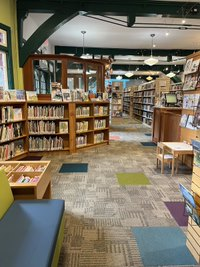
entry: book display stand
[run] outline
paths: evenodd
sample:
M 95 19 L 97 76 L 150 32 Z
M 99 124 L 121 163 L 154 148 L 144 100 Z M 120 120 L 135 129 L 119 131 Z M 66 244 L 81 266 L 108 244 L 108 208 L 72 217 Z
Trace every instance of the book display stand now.
M 51 182 L 50 173 L 48 169 L 50 162 L 51 161 L 7 161 L 0 161 L 0 169 L 3 169 L 6 173 L 15 199 L 51 199 Z
M 199 264 L 200 262 L 200 241 L 199 243 L 200 235 L 200 217 L 199 219 L 200 213 L 200 142 L 196 140 L 192 140 L 192 142 L 194 150 L 194 155 L 193 170 L 191 188 L 191 194 L 193 199 L 191 201 L 191 197 L 189 200 L 187 198 L 186 206 L 186 210 L 189 214 L 190 216 L 188 222 L 188 226 L 187 239 L 186 244 L 192 254 Z

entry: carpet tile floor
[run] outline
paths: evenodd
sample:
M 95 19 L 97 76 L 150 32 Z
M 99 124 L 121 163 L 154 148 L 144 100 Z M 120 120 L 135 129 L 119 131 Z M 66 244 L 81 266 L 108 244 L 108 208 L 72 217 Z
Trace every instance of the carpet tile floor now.
M 114 140 L 110 141 L 110 145 L 94 147 L 86 150 L 81 150 L 77 153 L 71 155 L 63 153 L 52 154 L 52 156 L 48 153 L 41 159 L 46 160 L 51 160 L 52 192 L 53 198 L 61 198 L 65 200 L 66 221 L 65 224 L 65 234 L 58 267 L 143 267 L 143 265 L 137 244 L 136 239 L 131 231 L 135 227 L 179 227 L 172 215 L 166 206 L 164 202 L 179 202 L 183 201 L 178 185 L 182 183 L 185 187 L 190 188 L 191 180 L 191 173 L 187 174 L 178 174 L 171 177 L 170 171 L 162 175 L 156 168 L 156 147 L 144 147 L 139 142 L 151 142 L 151 137 L 146 135 L 151 129 L 131 119 L 119 119 L 114 119 L 110 135 L 113 136 L 119 136 L 121 140 Z M 116 178 L 116 173 L 144 173 L 150 181 L 150 185 L 134 186 L 120 186 Z M 65 163 L 88 163 L 88 173 L 59 173 L 60 167 Z M 185 234 L 188 227 L 180 227 L 180 228 Z

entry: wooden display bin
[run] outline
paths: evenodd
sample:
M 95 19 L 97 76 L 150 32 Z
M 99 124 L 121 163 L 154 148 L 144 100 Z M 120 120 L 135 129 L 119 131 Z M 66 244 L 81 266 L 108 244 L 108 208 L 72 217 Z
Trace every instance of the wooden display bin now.
M 0 161 L 0 169 L 4 169 L 6 173 L 15 199 L 51 199 L 51 179 L 50 175 L 49 168 L 50 161 Z M 26 179 L 27 176 L 31 180 Z

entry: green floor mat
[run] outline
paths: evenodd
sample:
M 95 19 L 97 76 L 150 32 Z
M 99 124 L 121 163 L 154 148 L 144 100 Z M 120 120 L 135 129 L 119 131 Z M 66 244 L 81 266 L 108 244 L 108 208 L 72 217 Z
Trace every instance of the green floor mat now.
M 120 185 L 148 185 L 150 184 L 149 179 L 144 175 L 146 174 L 140 173 L 117 173 L 117 178 Z

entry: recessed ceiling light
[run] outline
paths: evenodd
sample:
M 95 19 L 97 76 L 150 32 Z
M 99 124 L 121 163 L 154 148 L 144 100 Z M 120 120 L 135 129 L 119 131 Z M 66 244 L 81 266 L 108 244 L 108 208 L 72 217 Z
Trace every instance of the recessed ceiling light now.
M 166 67 L 166 70 L 168 70 L 168 67 Z
M 154 43 L 153 45 L 154 49 L 156 46 Z
M 186 20 L 184 18 L 182 21 L 182 24 L 185 24 L 186 22 Z
M 169 36 L 169 32 L 166 32 L 165 35 L 168 36 Z

